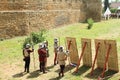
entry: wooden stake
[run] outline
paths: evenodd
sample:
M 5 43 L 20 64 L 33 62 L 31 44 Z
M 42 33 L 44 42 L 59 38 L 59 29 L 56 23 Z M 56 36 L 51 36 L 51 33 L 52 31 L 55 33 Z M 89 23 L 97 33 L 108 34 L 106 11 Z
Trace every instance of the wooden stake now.
M 97 58 L 98 52 L 100 45 L 99 47 L 100 43 L 97 44 L 96 52 L 93 64 L 92 66 L 91 75 L 92 77 L 93 73 L 93 72 L 95 64 Z
M 78 72 L 78 68 L 79 68 L 82 57 L 84 53 L 84 51 L 86 47 L 87 42 L 84 42 L 84 45 L 82 49 L 81 55 L 78 61 L 78 64 L 77 64 L 75 72 Z
M 106 59 L 104 65 L 103 71 L 102 73 L 102 77 L 103 79 L 104 75 L 106 68 L 109 56 L 109 55 L 111 48 L 111 44 L 109 44 L 106 55 Z

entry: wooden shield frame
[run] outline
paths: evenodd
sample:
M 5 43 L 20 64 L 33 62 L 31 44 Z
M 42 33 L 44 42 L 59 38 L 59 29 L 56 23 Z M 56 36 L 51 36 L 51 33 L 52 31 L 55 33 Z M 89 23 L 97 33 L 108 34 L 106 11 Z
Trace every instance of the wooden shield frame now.
M 108 56 L 109 56 L 108 61 L 108 69 L 111 70 L 119 72 L 117 71 L 119 71 L 118 62 L 117 48 L 117 45 L 115 40 L 105 40 L 106 49 L 106 53 L 109 46 L 110 44 L 111 46 L 110 52 Z
M 67 40 L 67 45 L 69 45 L 69 41 L 71 41 L 71 45 L 70 45 L 70 48 L 69 51 L 70 51 L 70 61 L 71 63 L 76 64 L 78 63 L 78 60 L 79 60 L 79 56 L 78 56 L 78 49 L 77 49 L 76 38 L 72 38 L 72 37 L 66 37 L 66 40 Z M 69 47 L 67 46 L 67 47 Z
M 83 65 L 90 66 L 91 68 L 92 64 L 92 56 L 91 43 L 91 39 L 82 38 L 81 41 L 82 50 L 84 47 L 85 47 L 84 51 L 83 56 Z M 86 42 L 86 46 L 85 46 L 85 42 Z
M 104 68 L 105 56 L 106 55 L 105 48 L 106 50 L 105 45 L 105 40 L 97 39 L 95 39 L 95 50 L 96 50 L 98 46 L 97 46 L 99 43 L 99 46 L 97 58 L 97 67 L 100 68 Z

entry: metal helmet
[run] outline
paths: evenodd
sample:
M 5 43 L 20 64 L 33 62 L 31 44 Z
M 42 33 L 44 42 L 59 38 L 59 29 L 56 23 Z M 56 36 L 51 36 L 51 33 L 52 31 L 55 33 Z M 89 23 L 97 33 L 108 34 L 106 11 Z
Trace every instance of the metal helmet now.
M 43 48 L 44 44 L 43 46 L 43 43 L 40 43 L 39 46 L 40 49 Z
M 30 48 L 30 44 L 26 44 L 26 48 Z
M 58 42 L 58 39 L 56 38 L 55 37 L 54 42 Z
M 61 46 L 59 47 L 59 51 L 63 52 L 64 48 L 65 47 Z

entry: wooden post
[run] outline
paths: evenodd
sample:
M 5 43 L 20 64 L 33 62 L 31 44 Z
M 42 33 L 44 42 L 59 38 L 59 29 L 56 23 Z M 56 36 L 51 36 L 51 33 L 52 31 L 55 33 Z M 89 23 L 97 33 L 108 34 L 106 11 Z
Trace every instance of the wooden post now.
M 96 60 L 97 60 L 98 51 L 100 46 L 99 47 L 100 43 L 97 44 L 96 52 L 94 60 L 92 67 L 91 74 L 92 77 L 93 73 L 93 72 Z
M 82 49 L 81 55 L 78 61 L 78 64 L 77 64 L 75 72 L 78 72 L 78 68 L 79 68 L 82 57 L 84 53 L 84 51 L 86 47 L 87 41 L 86 43 L 85 41 L 84 46 Z
M 109 56 L 109 55 L 111 48 L 111 44 L 109 44 L 106 55 L 106 57 L 103 70 L 102 75 L 102 77 L 103 79 L 104 75 L 106 68 Z

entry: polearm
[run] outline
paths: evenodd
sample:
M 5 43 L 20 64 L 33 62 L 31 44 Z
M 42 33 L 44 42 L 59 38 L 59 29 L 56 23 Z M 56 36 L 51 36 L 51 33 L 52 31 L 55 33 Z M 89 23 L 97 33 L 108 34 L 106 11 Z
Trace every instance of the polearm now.
M 32 38 L 32 34 L 30 34 L 31 43 L 32 45 L 32 49 L 34 49 L 33 41 Z M 34 69 L 35 71 L 35 62 L 34 51 L 33 52 L 33 59 Z M 30 27 L 30 12 L 29 14 L 29 29 Z
M 35 71 L 35 62 L 34 51 L 33 52 L 33 59 L 34 69 Z M 32 39 L 32 33 L 31 36 L 30 34 L 31 38 L 32 49 L 34 49 L 34 45 Z

